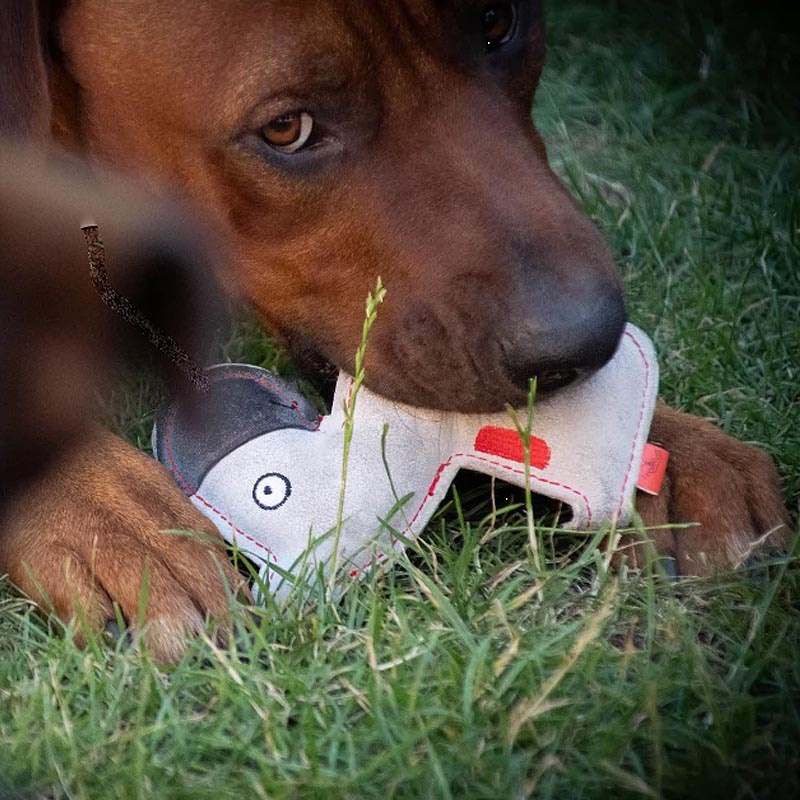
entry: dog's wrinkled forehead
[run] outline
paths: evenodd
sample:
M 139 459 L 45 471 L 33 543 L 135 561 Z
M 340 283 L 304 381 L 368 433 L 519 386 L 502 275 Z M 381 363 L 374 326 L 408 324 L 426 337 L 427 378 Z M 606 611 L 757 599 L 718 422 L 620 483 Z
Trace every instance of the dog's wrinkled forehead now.
M 178 76 L 191 76 L 190 95 L 207 98 L 202 114 L 217 123 L 241 110 L 242 103 L 253 102 L 266 91 L 332 90 L 375 82 L 382 70 L 418 70 L 426 59 L 468 66 L 480 55 L 481 24 L 487 6 L 514 5 L 522 40 L 539 26 L 540 2 L 525 0 L 504 4 L 465 0 L 305 0 L 176 0 L 166 4 L 158 0 L 80 0 L 69 7 L 63 32 L 67 53 L 82 50 L 86 37 L 91 35 L 92 49 L 98 59 L 113 56 L 113 65 L 104 64 L 104 72 L 118 70 L 122 78 L 128 65 L 147 61 L 148 71 L 137 74 L 141 93 L 168 92 Z

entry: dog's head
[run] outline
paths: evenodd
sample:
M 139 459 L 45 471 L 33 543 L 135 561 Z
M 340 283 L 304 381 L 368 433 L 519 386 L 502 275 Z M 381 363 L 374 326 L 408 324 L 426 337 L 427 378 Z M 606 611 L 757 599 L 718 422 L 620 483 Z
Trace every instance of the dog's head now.
M 493 410 L 524 399 L 530 378 L 538 377 L 540 389 L 554 389 L 602 366 L 614 353 L 626 319 L 620 286 L 607 246 L 550 169 L 530 112 L 544 57 L 543 21 L 540 1 L 488 2 L 473 0 L 221 0 L 73 0 L 61 16 L 57 39 L 62 65 L 55 67 L 56 130 L 113 163 L 175 182 L 214 216 L 235 250 L 237 267 L 228 280 L 256 307 L 269 327 L 302 354 L 316 354 L 349 370 L 361 336 L 365 297 L 380 275 L 388 292 L 367 348 L 367 383 L 378 393 L 413 404 L 472 411 Z

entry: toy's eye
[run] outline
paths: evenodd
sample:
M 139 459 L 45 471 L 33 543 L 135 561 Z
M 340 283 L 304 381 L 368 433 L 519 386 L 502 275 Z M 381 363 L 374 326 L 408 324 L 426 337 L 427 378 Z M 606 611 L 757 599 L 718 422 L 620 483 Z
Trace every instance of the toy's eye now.
M 275 510 L 283 505 L 291 495 L 292 490 L 291 481 L 280 473 L 269 473 L 260 477 L 254 486 L 252 496 L 257 505 L 265 510 Z

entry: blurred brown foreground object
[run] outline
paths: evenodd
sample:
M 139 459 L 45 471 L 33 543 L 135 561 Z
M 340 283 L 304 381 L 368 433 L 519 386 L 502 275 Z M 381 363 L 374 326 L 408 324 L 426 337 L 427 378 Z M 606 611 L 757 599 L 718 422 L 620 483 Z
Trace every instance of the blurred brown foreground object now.
M 0 329 L 0 504 L 80 435 L 91 417 L 95 393 L 123 351 L 148 345 L 141 333 L 123 323 L 107 308 L 90 280 L 87 247 L 81 227 L 89 219 L 98 223 L 107 247 L 110 283 L 143 314 L 196 355 L 213 312 L 215 292 L 209 276 L 209 248 L 194 224 L 174 204 L 148 196 L 119 179 L 93 170 L 76 161 L 61 161 L 5 143 L 0 148 Z M 165 357 L 162 371 L 178 388 L 191 389 L 191 385 Z

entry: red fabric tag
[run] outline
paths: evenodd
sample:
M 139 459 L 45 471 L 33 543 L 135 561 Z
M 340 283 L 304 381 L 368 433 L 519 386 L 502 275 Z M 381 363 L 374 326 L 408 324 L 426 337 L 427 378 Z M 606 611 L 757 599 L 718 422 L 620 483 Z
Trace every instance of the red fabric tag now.
M 517 431 L 494 426 L 485 426 L 479 431 L 474 444 L 474 449 L 479 452 L 499 457 L 520 463 L 524 463 L 524 451 L 522 439 Z M 551 457 L 551 449 L 545 441 L 537 437 L 531 437 L 530 444 L 530 465 L 534 468 L 543 470 L 549 465 Z
M 644 448 L 642 461 L 636 487 L 649 495 L 657 495 L 661 491 L 670 455 L 668 451 L 650 443 L 646 443 Z

